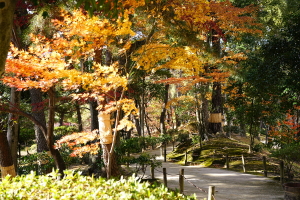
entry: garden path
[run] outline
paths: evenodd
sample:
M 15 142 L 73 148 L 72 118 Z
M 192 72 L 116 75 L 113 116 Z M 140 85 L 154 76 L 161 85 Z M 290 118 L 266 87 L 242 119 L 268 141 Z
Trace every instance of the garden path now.
M 284 199 L 284 191 L 279 182 L 266 177 L 243 173 L 236 172 L 224 169 L 210 168 L 195 166 L 184 166 L 168 161 L 166 163 L 160 153 L 160 149 L 146 151 L 151 155 L 155 155 L 157 160 L 162 161 L 162 168 L 155 168 L 155 178 L 163 180 L 163 168 L 166 168 L 167 174 L 167 186 L 172 189 L 179 189 L 179 173 L 180 169 L 184 169 L 184 194 L 189 195 L 196 194 L 198 200 L 202 200 L 208 197 L 207 191 L 209 186 L 215 186 L 215 200 L 280 200 Z M 145 176 L 150 177 L 150 170 L 147 168 Z M 172 148 L 170 145 L 167 149 L 167 153 L 172 152 Z

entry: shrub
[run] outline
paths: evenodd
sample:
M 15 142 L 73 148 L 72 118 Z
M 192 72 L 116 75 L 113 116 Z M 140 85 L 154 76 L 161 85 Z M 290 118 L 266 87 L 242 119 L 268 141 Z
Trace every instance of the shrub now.
M 240 132 L 240 128 L 237 126 L 231 126 L 225 125 L 224 127 L 223 125 L 223 130 L 228 133 L 229 132 L 237 134 Z
M 155 148 L 156 145 L 160 143 L 160 138 L 156 137 L 151 137 L 149 136 L 144 138 L 146 139 L 146 145 L 148 146 L 152 146 L 150 147 Z
M 178 136 L 177 141 L 181 143 L 184 143 L 188 141 L 189 139 L 189 134 L 187 133 L 180 133 Z
M 64 136 L 78 131 L 77 127 L 73 126 L 58 126 L 60 127 L 55 127 L 54 130 L 54 138 L 55 140 L 59 140 L 60 138 Z
M 258 144 L 254 144 L 252 148 L 252 151 L 257 152 L 262 152 L 263 150 L 266 146 L 265 144 L 261 143 L 256 143 Z
M 272 149 L 271 152 L 271 156 L 283 160 L 286 171 L 289 179 L 292 179 L 293 177 L 292 171 L 294 162 L 299 162 L 300 160 L 300 156 L 299 152 L 300 148 L 300 143 L 290 143 L 292 144 L 287 144 L 278 149 Z
M 83 155 L 83 157 L 82 158 L 78 157 L 71 156 L 71 155 L 73 151 L 67 144 L 62 144 L 59 149 L 59 151 L 65 163 L 66 167 L 68 167 L 72 165 L 73 164 L 78 163 L 82 163 L 82 162 L 85 158 L 89 156 L 89 154 L 87 155 Z
M 172 140 L 172 137 L 168 134 L 162 134 L 164 135 L 160 135 L 159 139 L 162 144 L 166 144 Z
M 18 161 L 19 161 L 18 174 L 28 174 L 32 172 L 30 171 L 34 171 L 38 174 L 42 174 L 47 173 L 52 170 L 53 167 L 55 167 L 53 159 L 45 152 L 41 152 L 43 153 L 36 153 L 20 157 Z
M 116 150 L 119 155 L 124 155 L 125 153 L 126 152 L 131 154 L 132 153 L 138 153 L 142 151 L 142 142 L 140 138 L 138 137 L 133 137 L 133 138 L 121 140 L 120 144 L 117 148 Z
M 195 144 L 199 144 L 200 139 L 200 135 L 193 135 L 191 139 L 192 139 L 192 144 L 197 145 Z
M 65 171 L 65 178 L 59 180 L 59 173 L 53 172 L 46 176 L 37 176 L 33 173 L 26 176 L 19 176 L 14 178 L 6 177 L 0 184 L 0 199 L 10 200 L 17 199 L 27 200 L 60 199 L 68 200 L 73 199 L 109 199 L 138 200 L 143 199 L 154 200 L 159 199 L 170 200 L 177 199 L 175 200 L 196 199 L 193 197 L 188 197 L 178 193 L 169 190 L 162 185 L 151 185 L 147 182 L 141 183 L 137 178 L 133 176 L 126 179 L 115 180 L 111 179 L 107 180 L 103 178 L 98 179 L 91 177 L 83 176 L 78 173 L 75 173 L 71 171 Z
M 150 156 L 150 154 L 143 152 L 145 153 L 142 153 L 134 160 L 134 164 L 136 164 L 136 173 L 137 173 L 141 170 L 144 175 L 148 166 L 155 168 L 163 166 L 162 165 L 161 161 L 157 161 L 155 156 L 154 155 Z

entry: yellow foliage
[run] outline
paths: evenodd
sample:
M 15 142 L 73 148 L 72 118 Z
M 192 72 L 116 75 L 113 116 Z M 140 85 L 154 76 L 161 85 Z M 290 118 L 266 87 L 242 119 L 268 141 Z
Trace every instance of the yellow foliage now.
M 197 53 L 197 49 L 190 47 L 173 47 L 169 45 L 165 44 L 149 44 L 144 46 L 138 50 L 133 58 L 133 60 L 137 62 L 137 68 L 141 68 L 148 71 L 155 71 L 163 68 L 170 69 L 181 70 L 188 75 L 197 74 L 204 71 L 203 68 L 203 62 L 198 58 Z
M 167 103 L 166 108 L 168 108 L 169 110 L 170 106 L 174 106 L 186 104 L 187 102 L 192 103 L 193 103 L 197 100 L 193 97 L 188 95 L 184 95 L 179 97 L 174 98 Z

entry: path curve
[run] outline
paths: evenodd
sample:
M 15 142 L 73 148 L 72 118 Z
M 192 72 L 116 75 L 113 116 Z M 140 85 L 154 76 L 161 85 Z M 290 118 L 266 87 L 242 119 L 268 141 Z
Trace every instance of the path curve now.
M 167 172 L 167 187 L 174 189 L 179 189 L 179 173 L 180 169 L 184 169 L 184 174 L 185 178 L 184 185 L 184 194 L 189 195 L 196 193 L 197 199 L 201 200 L 207 197 L 208 186 L 215 186 L 216 193 L 215 194 L 215 200 L 284 200 L 284 191 L 280 183 L 269 178 L 245 173 L 241 173 L 223 169 L 210 168 L 195 166 L 184 166 L 169 162 L 163 162 L 163 157 L 161 157 L 160 149 L 154 149 L 156 150 L 146 151 L 151 155 L 156 155 L 157 160 L 162 161 L 162 167 L 155 169 L 155 178 L 163 180 L 162 168 L 165 168 Z M 147 169 L 145 175 L 150 177 L 150 169 Z M 171 146 L 167 148 L 167 153 L 173 151 Z

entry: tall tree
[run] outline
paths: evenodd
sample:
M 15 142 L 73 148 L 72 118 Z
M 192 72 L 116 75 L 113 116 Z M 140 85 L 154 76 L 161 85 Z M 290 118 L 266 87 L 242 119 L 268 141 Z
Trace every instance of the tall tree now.
M 0 77 L 2 76 L 5 70 L 5 64 L 7 55 L 9 50 L 9 46 L 11 41 L 11 36 L 13 24 L 13 20 L 15 8 L 16 0 L 4 0 L 0 2 L 0 19 L 1 17 L 0 26 L 0 41 L 1 45 L 0 50 Z
M 16 170 L 17 170 L 18 164 L 18 160 L 17 162 L 18 156 L 18 146 L 19 126 L 19 116 L 12 113 L 10 113 L 8 118 L 7 135 L 8 144 L 9 144 L 12 155 L 12 157 L 14 164 Z M 19 106 L 20 102 L 20 92 L 16 91 L 16 88 L 11 88 L 10 103 L 10 105 L 13 107 L 10 109 L 14 109 L 15 106 Z
M 34 89 L 30 89 L 31 100 L 32 108 L 32 114 L 34 118 L 46 127 L 46 119 L 44 111 L 45 107 L 42 95 L 41 89 L 37 89 L 33 88 Z M 39 125 L 35 124 L 34 126 L 35 134 L 37 145 L 37 152 L 42 152 L 44 151 L 48 152 L 49 150 L 48 145 L 47 147 L 46 139 L 44 135 L 42 130 L 40 129 Z
M 9 175 L 12 177 L 16 176 L 16 171 L 14 163 L 9 145 L 7 138 L 5 128 L 4 123 L 1 119 L 0 124 L 0 160 L 1 174 L 2 178 L 3 178 L 8 175 Z

